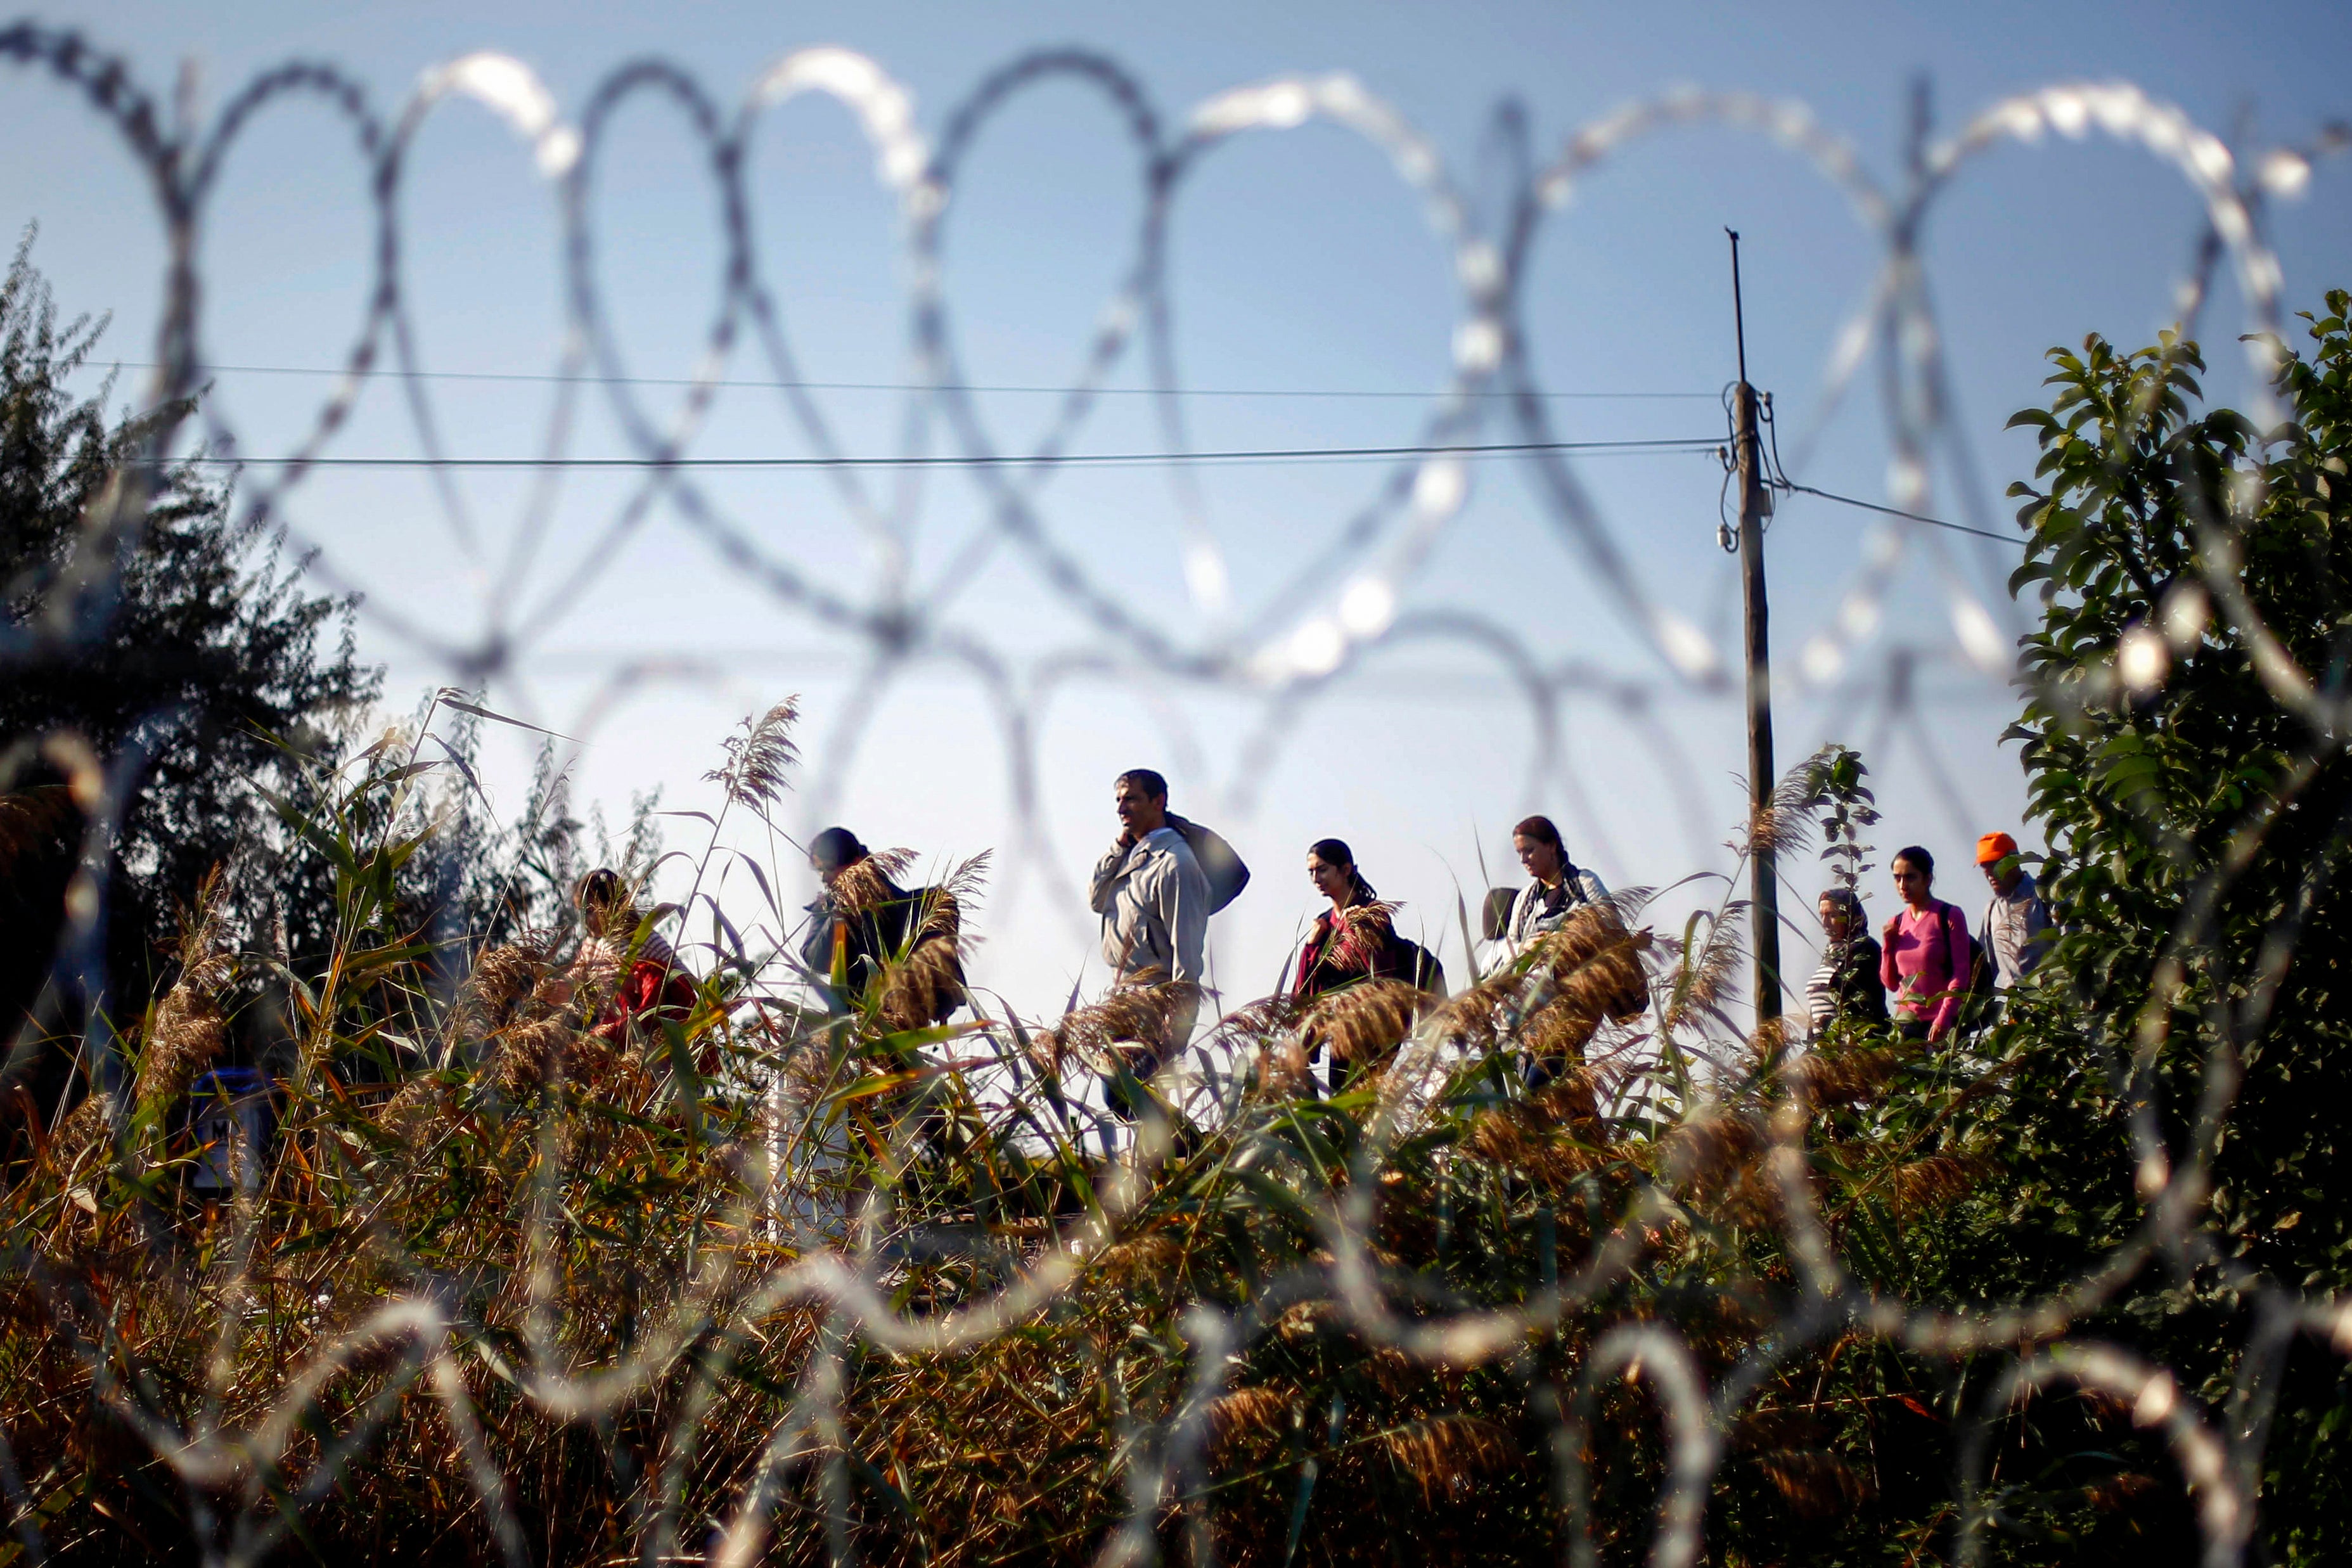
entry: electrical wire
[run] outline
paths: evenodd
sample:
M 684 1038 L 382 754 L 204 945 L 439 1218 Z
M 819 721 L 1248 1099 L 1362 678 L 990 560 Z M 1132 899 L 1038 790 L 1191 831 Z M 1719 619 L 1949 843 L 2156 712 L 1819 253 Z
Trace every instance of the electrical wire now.
M 1780 487 L 1792 491 L 1912 521 L 1989 540 L 2010 546 L 2021 546 L 2026 542 L 2021 536 L 2007 536 L 1929 516 L 1867 501 L 1783 479 L 1779 481 Z
M 206 364 L 196 368 L 198 377 L 218 374 L 332 377 L 356 374 L 359 377 L 431 381 L 770 389 L 895 392 L 953 391 L 961 393 L 1068 395 L 1074 389 L 1066 384 L 950 384 L 808 380 L 722 379 L 583 374 L 418 370 L 376 365 L 353 373 L 342 367 Z M 1244 388 L 1177 388 L 1177 394 L 1186 398 L 1410 399 L 1427 402 L 1449 393 L 1394 390 Z M 1536 393 L 1548 400 L 1691 400 L 1714 396 L 1707 393 L 1668 391 L 1578 391 Z M 1088 389 L 1091 396 L 1152 396 L 1160 392 L 1154 387 L 1104 387 Z M 1516 398 L 1521 395 L 1509 389 L 1486 389 L 1469 394 L 1478 397 Z M 156 369 L 155 362 L 110 361 L 114 369 Z
M 1770 394 L 1759 394 L 1757 458 L 1764 467 L 1763 481 L 1768 490 L 1801 493 L 1892 517 L 1989 540 L 2005 545 L 2019 546 L 2025 542 L 2020 536 L 2003 535 L 1934 517 L 1843 495 L 1795 482 L 1787 477 L 1777 449 L 1777 428 Z M 1721 395 L 1728 426 L 1733 427 L 1732 442 L 1738 441 L 1731 403 L 1737 384 L 1732 383 Z M 1726 495 L 1734 468 L 1730 446 L 1720 446 L 1717 452 L 1726 469 Z M 1730 531 L 1722 495 L 1718 497 L 1719 539 Z M 1769 511 L 1759 526 L 1768 526 L 1772 514 Z M 1727 553 L 1737 546 L 1726 543 Z
M 1406 445 L 1391 447 L 1300 447 L 1166 453 L 1141 452 L 1073 454 L 1046 458 L 1010 454 L 737 458 L 688 457 L 551 458 L 377 457 L 255 458 L 210 455 L 157 460 L 166 467 L 191 465 L 214 468 L 257 467 L 339 468 L 650 470 L 655 469 L 782 469 L 1150 467 L 1208 463 L 1376 460 L 1446 455 L 1488 457 L 1552 451 L 1680 454 L 1712 451 L 1717 443 L 1706 437 L 1528 443 Z

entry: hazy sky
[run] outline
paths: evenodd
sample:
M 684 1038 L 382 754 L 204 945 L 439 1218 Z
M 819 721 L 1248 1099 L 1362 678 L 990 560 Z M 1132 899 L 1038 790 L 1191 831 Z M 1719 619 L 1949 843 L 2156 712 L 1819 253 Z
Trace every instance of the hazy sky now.
M 1035 552 L 994 533 L 987 491 L 969 471 L 864 474 L 875 527 L 825 473 L 702 471 L 698 493 L 763 565 L 734 563 L 667 497 L 631 515 L 631 476 L 466 471 L 446 494 L 417 470 L 332 469 L 295 489 L 282 513 L 336 582 L 365 590 L 362 640 L 404 709 L 496 628 L 515 641 L 489 701 L 582 738 L 580 791 L 618 815 L 635 791 L 706 810 L 719 737 L 740 715 L 798 692 L 811 766 L 786 826 L 821 816 L 940 861 L 994 847 L 1001 862 L 978 978 L 1032 1009 L 1102 981 L 1076 889 L 1111 833 L 1110 774 L 1148 763 L 1244 850 L 1259 879 L 1213 933 L 1228 1001 L 1262 993 L 1312 906 L 1304 846 L 1337 834 L 1431 942 L 1508 858 L 1509 822 L 1543 808 L 1612 885 L 1656 885 L 1725 866 L 1745 758 L 1738 708 L 1674 668 L 1516 458 L 1470 461 L 1466 500 L 1410 558 L 1392 517 L 1364 554 L 1331 564 L 1349 521 L 1411 468 L 1369 460 L 1220 464 L 1097 467 L 1034 481 L 1040 535 L 1088 584 L 1181 647 L 1307 648 L 1367 564 L 1400 572 L 1392 627 L 1311 692 L 1169 677 L 1055 586 Z M 391 117 L 428 68 L 476 49 L 505 50 L 540 74 L 568 122 L 625 62 L 674 60 L 728 116 L 765 64 L 814 44 L 860 50 L 907 89 L 927 138 L 988 73 L 1035 47 L 1076 45 L 1121 61 L 1167 128 L 1217 91 L 1286 73 L 1347 71 L 1426 136 L 1480 226 L 1504 219 L 1517 174 L 1496 106 L 1516 102 L 1537 163 L 1616 108 L 1686 86 L 1802 100 L 1884 189 L 1899 190 L 1915 102 L 1943 135 L 2001 96 L 2060 81 L 2134 81 L 2242 150 L 2301 144 L 2351 113 L 2352 9 L 2309 5 L 1570 6 L 394 5 L 361 6 L 86 5 L 73 20 L 168 102 L 181 79 L 207 120 L 254 74 L 290 58 L 336 63 Z M 1725 226 L 1743 233 L 1749 374 L 1780 410 L 1782 455 L 1803 483 L 1888 500 L 1889 426 L 1875 361 L 1824 411 L 1824 366 L 1885 258 L 1844 197 L 1790 152 L 1757 134 L 1699 127 L 1640 138 L 1545 217 L 1526 274 L 1522 327 L 1558 440 L 1719 438 L 1734 363 Z M 1188 438 L 1199 451 L 1383 447 L 1424 440 L 1468 310 L 1454 254 L 1383 150 L 1314 120 L 1222 144 L 1187 175 L 1171 214 L 1166 269 Z M 1977 907 L 1969 841 L 2023 809 L 2004 686 L 1961 657 L 1954 600 L 2011 615 L 1997 589 L 2013 552 L 1796 496 L 1769 538 L 1781 766 L 1829 738 L 1864 745 L 1879 779 L 1885 848 L 1921 840 L 1947 860 L 1944 891 Z M 2136 347 L 2170 320 L 2203 220 L 2179 173 L 2093 132 L 1977 158 L 1931 212 L 1921 247 L 1955 395 L 1954 435 L 1931 474 L 1930 510 L 2006 528 L 2032 450 L 2003 421 L 2041 395 L 2042 351 L 2095 330 Z M 448 454 L 517 458 L 548 451 L 560 388 L 529 379 L 560 364 L 570 287 L 556 195 L 525 142 L 478 104 L 447 100 L 417 132 L 397 200 L 402 290 L 425 381 L 370 383 L 330 456 L 415 456 L 417 395 Z M 1049 429 L 1133 258 L 1144 203 L 1139 153 L 1105 93 L 1060 77 L 1022 92 L 982 128 L 953 186 L 940 273 L 957 361 L 996 450 L 1023 452 Z M 313 101 L 288 100 L 245 128 L 203 220 L 203 352 L 216 370 L 206 406 L 250 458 L 295 448 L 362 327 L 374 241 L 364 163 L 347 125 Z M 803 96 L 766 115 L 747 152 L 751 234 L 784 336 L 842 454 L 906 451 L 914 377 L 905 223 L 853 119 L 834 100 Z M 677 99 L 642 91 L 621 101 L 594 154 L 591 268 L 618 360 L 637 378 L 689 377 L 706 363 L 725 262 L 719 198 Z M 36 255 L 67 311 L 113 311 L 108 354 L 152 359 L 163 255 L 150 187 L 87 106 L 47 79 L 13 69 L 0 96 L 0 221 L 42 226 Z M 1735 655 L 1737 567 L 1714 543 L 1722 473 L 1711 451 L 1610 451 L 1570 458 L 1639 592 Z M 2352 279 L 2342 161 L 2267 215 L 2293 310 Z M 691 447 L 698 457 L 805 457 L 819 448 L 777 389 L 727 386 Z M 779 569 L 856 609 L 900 572 L 929 637 L 877 671 L 874 644 L 776 593 Z M 1140 350 L 1129 349 L 1066 448 L 1094 455 L 1163 450 Z M 667 422 L 681 387 L 582 388 L 561 449 L 583 458 L 627 454 L 616 394 Z M 2243 302 L 2225 275 L 2202 322 L 2216 395 L 2239 396 Z M 1225 607 L 1187 590 L 1188 505 L 1230 579 Z M 493 791 L 520 806 L 530 752 L 505 734 L 489 741 Z M 785 377 L 749 333 L 722 367 L 734 382 Z M 1900 546 L 1886 592 L 1864 605 L 1849 594 L 1874 550 Z M 1046 848 L 1019 842 L 1011 802 L 1034 779 Z M 1539 708 L 1558 721 L 1556 763 L 1538 773 Z M 1517 438 L 1497 399 L 1475 438 Z M 923 449 L 963 449 L 934 416 Z M 703 826 L 678 817 L 669 842 L 693 849 Z M 1843 624 L 1842 658 L 1808 644 Z M 1531 704 L 1524 670 L 1559 689 Z

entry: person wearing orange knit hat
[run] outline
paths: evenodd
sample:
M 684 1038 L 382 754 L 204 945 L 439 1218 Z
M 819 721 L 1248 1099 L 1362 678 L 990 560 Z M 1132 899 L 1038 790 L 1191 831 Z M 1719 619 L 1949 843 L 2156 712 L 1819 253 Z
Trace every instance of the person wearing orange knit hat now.
M 2034 879 L 2022 868 L 2018 845 L 2011 834 L 1996 831 L 1983 836 L 1978 840 L 1976 859 L 1991 889 L 1979 936 L 1980 950 L 1991 965 L 1994 988 L 2004 991 L 2015 985 L 2041 960 L 2054 931 L 2048 908 L 2039 894 Z

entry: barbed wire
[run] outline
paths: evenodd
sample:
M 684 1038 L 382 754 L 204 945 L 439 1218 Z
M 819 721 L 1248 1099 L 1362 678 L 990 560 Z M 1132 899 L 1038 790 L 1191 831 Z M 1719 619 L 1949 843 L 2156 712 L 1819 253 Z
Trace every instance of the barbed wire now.
M 1831 347 L 1823 393 L 1780 479 L 1790 491 L 1935 525 L 1872 534 L 1856 571 L 1801 641 L 1804 679 L 1836 690 L 1856 649 L 1876 634 L 1883 605 L 1916 550 L 1947 595 L 1959 655 L 1983 678 L 2015 679 L 2022 629 L 1991 548 L 2021 536 L 2002 531 L 1952 415 L 1945 336 L 1917 245 L 1927 214 L 1980 159 L 2000 147 L 2097 132 L 2179 173 L 2208 225 L 2182 304 L 2192 323 L 2225 263 L 2246 304 L 2254 418 L 2267 427 L 2282 289 L 2264 203 L 2307 184 L 2314 161 L 2345 149 L 2332 130 L 2309 147 L 2237 154 L 2179 111 L 2127 84 L 2067 84 L 2008 97 L 1938 141 L 1923 112 L 1899 184 L 1887 187 L 1803 106 L 1737 92 L 1662 95 L 1588 124 L 1528 171 L 1491 232 L 1434 145 L 1354 78 L 1289 75 L 1213 95 L 1180 118 L 1155 107 L 1145 85 L 1107 57 L 1070 49 L 1027 56 L 987 77 L 931 136 L 881 66 L 845 49 L 807 49 L 761 71 L 739 104 L 719 101 L 691 75 L 640 61 L 604 78 L 571 117 L 529 68 L 508 56 L 475 53 L 430 72 L 389 114 L 357 79 L 329 65 L 296 64 L 257 77 L 205 130 L 178 122 L 138 85 L 131 68 L 68 31 L 22 23 L 0 32 L 0 57 L 76 92 L 121 137 L 149 182 L 169 248 L 147 406 L 194 399 L 185 427 L 160 424 L 89 520 L 89 560 L 152 500 L 159 475 L 187 463 L 236 464 L 240 516 L 287 531 L 318 583 L 364 587 L 328 540 L 308 535 L 291 500 L 313 476 L 339 468 L 416 468 L 431 479 L 454 549 L 492 584 L 478 626 L 462 637 L 370 598 L 360 605 L 373 627 L 467 692 L 496 679 L 525 724 L 583 738 L 632 689 L 699 677 L 682 660 L 636 661 L 614 672 L 562 723 L 538 705 L 534 665 L 560 615 L 658 515 L 698 534 L 727 568 L 852 654 L 859 671 L 842 724 L 815 758 L 805 794 L 814 821 L 840 797 L 868 721 L 895 681 L 943 665 L 968 676 L 1007 756 L 1018 874 L 1073 912 L 1036 782 L 1039 719 L 1058 687 L 1084 677 L 1178 679 L 1248 698 L 1259 720 L 1240 743 L 1239 804 L 1270 774 L 1300 714 L 1369 656 L 1434 644 L 1501 670 L 1526 706 L 1537 782 L 1561 775 L 1564 706 L 1597 700 L 1632 721 L 1657 773 L 1680 788 L 1693 768 L 1670 731 L 1643 721 L 1667 694 L 1720 694 L 1733 684 L 1716 644 L 1645 581 L 1580 478 L 1576 461 L 1602 448 L 1713 451 L 1716 437 L 1613 443 L 1563 439 L 1526 346 L 1522 318 L 1531 250 L 1572 192 L 1630 148 L 1676 126 L 1714 126 L 1761 136 L 1790 153 L 1846 200 L 1876 275 Z M 1652 1399 L 1668 1438 L 1650 1559 L 1699 1561 L 1710 1497 L 1736 1417 L 1776 1367 L 1834 1333 L 1931 1356 L 2020 1351 L 1963 1426 L 1958 1554 L 1985 1549 L 1984 1449 L 1998 1415 L 2031 1389 L 2097 1390 L 2162 1432 L 2194 1496 L 2206 1562 L 2240 1562 L 2251 1537 L 2262 1452 L 2259 1423 L 2232 1428 L 2168 1369 L 2076 1331 L 2158 1259 L 2183 1271 L 2218 1268 L 2255 1303 L 2259 1334 L 2309 1333 L 2352 1349 L 2352 1305 L 2279 1287 L 2216 1247 L 2201 1211 L 2242 1025 L 2221 1034 L 2178 1161 L 2144 1079 L 2129 1100 L 2144 1214 L 2128 1242 L 2045 1298 L 2008 1309 L 1963 1310 L 1875 1290 L 1853 1274 L 1818 1212 L 1802 1091 L 1780 1100 L 1762 1154 L 1795 1281 L 1769 1331 L 1712 1378 L 1671 1322 L 1618 1323 L 1588 1348 L 1572 1387 L 1528 1376 L 1548 1404 L 1563 1527 L 1572 1562 L 1596 1562 L 1587 1458 L 1599 1400 L 1612 1384 Z M 926 1315 L 893 1299 L 919 1238 L 896 1226 L 878 1180 L 833 1221 L 791 1218 L 794 1183 L 823 1163 L 788 1128 L 719 1220 L 748 1233 L 780 1223 L 794 1243 L 758 1267 L 701 1256 L 676 1300 L 651 1305 L 635 1345 L 585 1372 L 562 1342 L 558 1256 L 564 1228 L 559 1160 L 534 1166 L 519 1358 L 505 1373 L 518 1397 L 551 1420 L 600 1429 L 681 1367 L 707 1368 L 793 1307 L 819 1318 L 802 1373 L 719 1522 L 708 1560 L 759 1561 L 797 1467 L 814 1462 L 829 1552 L 853 1555 L 845 1407 L 858 1347 L 945 1355 L 985 1346 L 1069 1299 L 1084 1269 L 1115 1246 L 1180 1142 L 1166 1121 L 1137 1121 L 1097 1205 L 977 1299 Z M 1314 123 L 1339 128 L 1384 156 L 1448 252 L 1457 291 L 1448 384 L 1430 398 L 1416 438 L 1379 447 L 1203 447 L 1192 437 L 1169 297 L 1170 224 L 1190 184 L 1229 142 Z M 1106 1564 L 1159 1555 L 1172 1509 L 1197 1561 L 1213 1546 L 1198 1500 L 1210 1473 L 1212 1413 L 1241 1361 L 1296 1307 L 1328 1304 L 1366 1342 L 1433 1368 L 1522 1366 L 1530 1341 L 1599 1301 L 1639 1268 L 1648 1229 L 1674 1222 L 1663 1187 L 1641 1186 L 1577 1269 L 1507 1307 L 1401 1302 L 1375 1244 L 1383 1172 L 1426 1124 L 1473 1053 L 1462 1013 L 1431 1011 L 1411 1031 L 1372 1103 L 1346 1178 L 1311 1217 L 1324 1257 L 1235 1305 L 1192 1304 L 1182 1318 L 1183 1391 L 1164 1422 L 1122 1410 L 1126 1514 L 1095 1556 Z M 106 1329 L 46 1279 L 47 1301 L 95 1394 L 183 1482 L 211 1562 L 259 1561 L 380 1435 L 403 1391 L 419 1390 L 440 1412 L 499 1551 L 530 1558 L 459 1353 L 467 1316 L 443 1285 L 397 1290 L 284 1368 L 264 1408 L 228 1411 L 223 1384 L 244 1328 L 223 1308 L 219 1348 L 197 1419 L 185 1426 L 119 1363 Z M 1013 102 L 1050 83 L 1085 88 L 1112 109 L 1133 159 L 1144 206 L 1081 370 L 1066 386 L 995 387 L 968 374 L 945 285 L 955 191 L 985 129 Z M 333 372 L 213 364 L 205 348 L 197 235 L 227 158 L 280 103 L 328 109 L 362 160 L 373 221 L 373 277 L 358 331 Z M 404 278 L 399 202 L 422 128 L 451 100 L 472 100 L 503 119 L 559 201 L 566 295 L 564 350 L 555 371 L 537 376 L 431 371 L 422 364 Z M 808 378 L 756 243 L 748 148 L 766 117 L 804 93 L 850 111 L 895 202 L 911 268 L 918 380 L 853 384 Z M 692 138 L 719 203 L 723 264 L 716 308 L 690 378 L 643 376 L 630 366 L 609 313 L 590 200 L 625 107 L 653 100 Z M 1405 595 L 1464 510 L 1469 458 L 1511 458 L 1537 493 L 1544 520 L 1653 672 L 1627 676 L 1551 660 L 1492 615 L 1411 607 Z M 1372 459 L 1391 467 L 1375 497 L 1245 612 L 1192 475 L 1196 466 L 1306 458 Z M 1046 489 L 1052 476 L 1091 464 L 1146 464 L 1171 472 L 1186 605 L 1181 616 L 1150 613 L 1055 531 Z M 876 563 L 856 586 L 820 577 L 767 541 L 700 479 L 715 468 L 816 469 Z M 96 995 L 103 887 L 115 835 L 146 753 L 170 742 L 167 714 L 112 762 L 52 746 L 74 777 L 89 826 L 57 969 Z M 488 458 L 450 452 L 426 391 L 436 378 L 495 374 L 557 389 L 541 452 Z M 950 616 L 960 594 L 999 554 L 1010 555 L 1089 630 L 1081 647 L 1027 663 Z M 1890 429 L 1892 490 L 1885 505 L 1803 483 L 1820 431 L 1874 361 Z M 2263 688 L 2332 749 L 2352 726 L 2348 695 L 2300 667 L 2232 576 L 2206 579 L 2216 615 L 2253 651 Z M 333 376 L 307 432 L 280 456 L 247 457 L 215 401 L 195 396 L 216 372 Z M 567 469 L 620 469 L 629 480 L 578 563 L 541 597 L 520 579 L 559 523 L 551 475 Z M 942 572 L 915 569 L 921 493 L 907 475 L 932 466 L 970 473 L 989 523 Z M 715 398 L 725 388 L 775 390 L 811 456 L 700 452 Z M 675 1560 L 695 1425 L 719 1396 L 704 1374 L 677 1413 L 643 1526 L 646 1561 Z M 854 386 L 919 394 L 896 453 L 846 449 L 813 392 Z M 504 562 L 495 559 L 452 470 L 515 466 L 539 475 Z M 332 450 L 363 389 L 389 378 L 400 386 L 421 457 L 339 455 Z M 1110 396 L 1147 396 L 1158 449 L 1088 453 L 1081 437 Z M 999 1112 L 1081 1142 L 1110 1123 L 1066 1116 L 1042 1082 L 1021 1081 Z M 383 1394 L 337 1427 L 323 1392 L 352 1367 L 389 1353 L 398 1366 Z M 102 616 L 62 627 L 10 628 L 0 658 L 83 650 L 106 635 Z M 992 424 L 981 395 L 1051 392 L 1059 406 L 1025 445 Z M 583 393 L 598 392 L 621 429 L 626 455 L 577 456 Z M 0 1482 L 26 1549 L 41 1550 L 37 1508 L 0 1432 Z M 93 1016 L 80 1044 L 94 1081 L 118 1094 L 128 1070 L 119 1041 Z M 236 1205 L 225 1301 L 247 1290 L 258 1219 L 252 1190 Z M 1498 1036 L 1560 995 L 1549 971 L 1497 996 Z M 2173 966 L 2210 947 L 2218 883 L 2200 891 L 2177 936 Z M 301 1432 L 332 1430 L 292 1490 L 264 1484 Z M 1907 684 L 1920 658 L 1897 659 L 1883 694 L 1882 722 L 1917 724 Z M 885 1140 L 892 1172 L 905 1169 L 923 1133 L 909 1115 Z M 964 1065 L 1019 1079 L 1028 1044 Z M 1958 521 L 1928 511 L 1932 478 L 1958 500 Z M 638 387 L 685 387 L 666 419 Z M 1679 800 L 1685 835 L 1707 833 L 1695 795 Z M 2231 560 L 2216 524 L 2200 520 L 2210 559 Z M 1218 396 L 1389 395 L 1225 389 Z

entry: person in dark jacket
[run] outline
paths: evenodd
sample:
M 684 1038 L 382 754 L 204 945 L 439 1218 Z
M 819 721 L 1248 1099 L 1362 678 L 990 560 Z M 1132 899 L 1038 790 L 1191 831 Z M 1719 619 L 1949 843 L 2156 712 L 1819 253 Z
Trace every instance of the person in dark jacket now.
M 848 1012 L 878 996 L 880 1017 L 887 1028 L 905 1031 L 942 1022 L 966 1000 L 960 951 L 960 910 L 954 895 L 943 887 L 909 892 L 893 880 L 908 856 L 900 850 L 877 857 L 844 826 L 821 831 L 810 843 L 810 860 L 824 888 L 821 898 L 808 906 L 810 931 L 802 949 L 803 963 L 832 1007 Z
M 1307 867 L 1311 881 L 1331 905 L 1316 921 L 1301 948 L 1291 990 L 1293 999 L 1302 1005 L 1347 985 L 1372 978 L 1409 978 L 1393 928 L 1391 905 L 1381 902 L 1355 863 L 1349 845 L 1334 837 L 1315 842 L 1307 853 Z
M 1889 1018 L 1881 974 L 1882 950 L 1869 932 L 1860 897 L 1851 889 L 1834 888 L 1823 892 L 1819 901 L 1819 918 L 1828 942 L 1821 964 L 1806 985 L 1806 1001 L 1811 1034 L 1818 1040 L 1836 1021 L 1857 1020 L 1885 1024 Z

